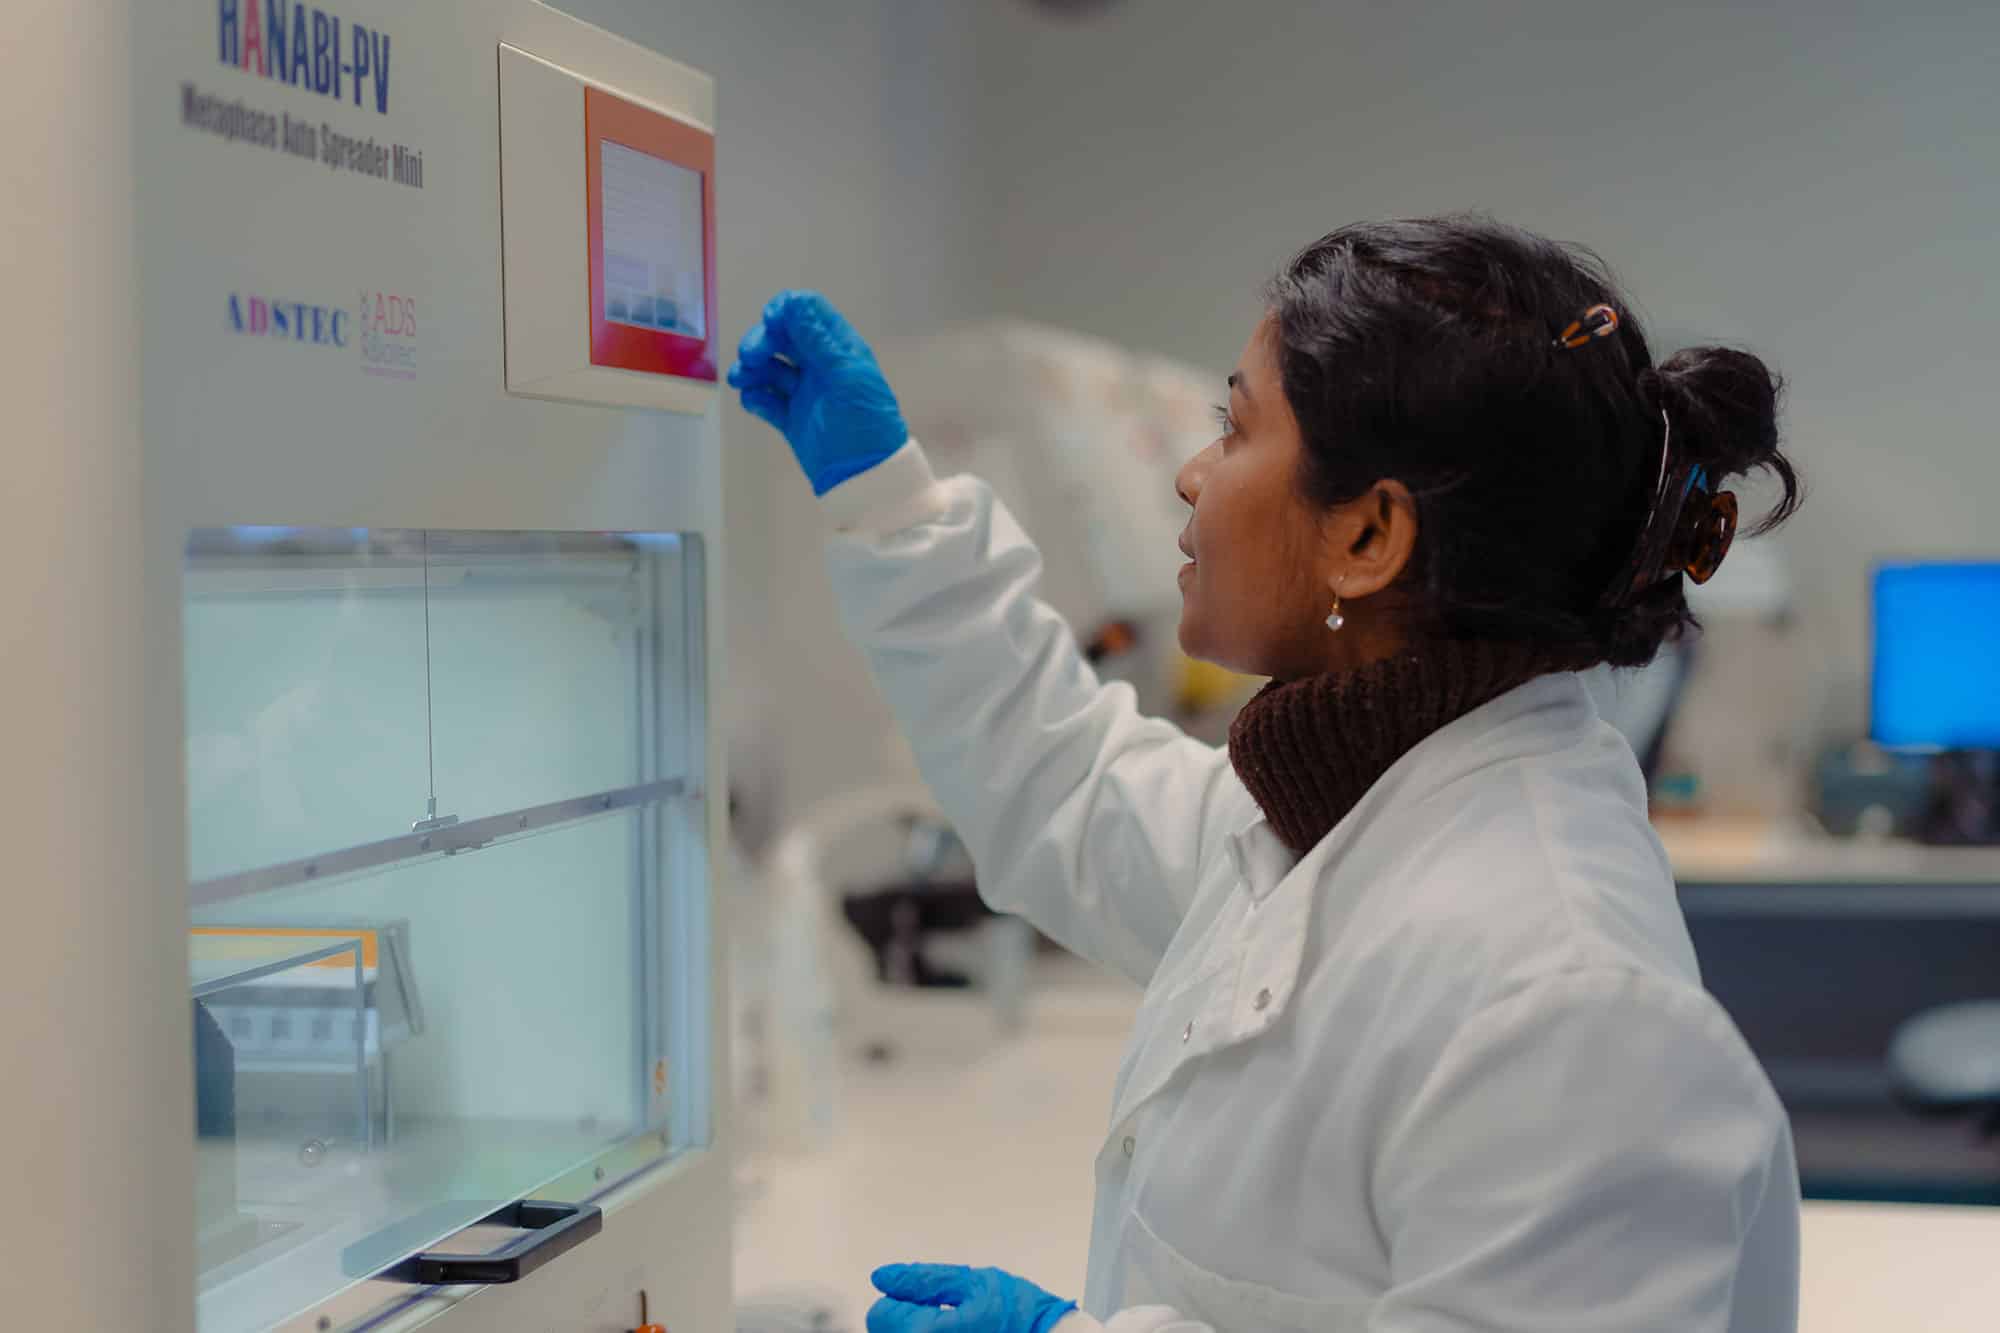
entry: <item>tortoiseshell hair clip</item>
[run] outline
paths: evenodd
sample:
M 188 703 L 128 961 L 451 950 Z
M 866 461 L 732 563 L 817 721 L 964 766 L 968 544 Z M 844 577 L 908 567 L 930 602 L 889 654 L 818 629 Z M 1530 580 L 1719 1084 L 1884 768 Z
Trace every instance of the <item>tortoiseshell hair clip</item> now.
M 1583 346 L 1593 338 L 1610 337 L 1619 327 L 1619 317 L 1615 309 L 1607 304 L 1597 304 L 1586 309 L 1580 317 L 1570 322 L 1554 340 L 1554 346 L 1559 349 L 1574 349 Z

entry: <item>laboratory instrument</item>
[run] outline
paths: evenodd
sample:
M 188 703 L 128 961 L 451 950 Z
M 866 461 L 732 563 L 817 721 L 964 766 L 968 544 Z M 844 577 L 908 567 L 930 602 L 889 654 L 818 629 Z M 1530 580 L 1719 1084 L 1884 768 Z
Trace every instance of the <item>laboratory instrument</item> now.
M 10 756 L 13 781 L 60 793 L 22 883 L 60 907 L 23 937 L 27 987 L 61 1022 L 32 1024 L 20 1093 L 49 1170 L 20 1182 L 48 1205 L 16 1263 L 40 1270 L 50 1304 L 8 1310 L 21 1326 L 189 1330 L 629 1328 L 644 1289 L 652 1322 L 681 1330 L 727 1326 L 730 1270 L 723 969 L 712 942 L 721 759 L 711 723 L 721 659 L 715 87 L 709 76 L 531 0 L 216 1 L 113 9 L 86 68 L 53 43 L 38 83 L 75 189 L 0 203 L 12 231 L 52 208 L 65 220 L 27 295 L 51 324 L 90 330 L 64 373 L 23 405 L 16 475 L 40 492 L 14 532 L 52 572 L 50 614 L 24 620 L 3 684 L 44 727 Z

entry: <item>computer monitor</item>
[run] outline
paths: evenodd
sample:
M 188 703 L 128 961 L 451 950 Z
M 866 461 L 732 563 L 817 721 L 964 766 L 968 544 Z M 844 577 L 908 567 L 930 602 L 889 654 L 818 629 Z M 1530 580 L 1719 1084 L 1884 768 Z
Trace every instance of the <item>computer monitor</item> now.
M 1945 749 L 2000 749 L 2000 562 L 1979 563 L 1912 563 L 1881 566 L 1875 575 L 1872 706 L 1874 739 L 1884 746 Z

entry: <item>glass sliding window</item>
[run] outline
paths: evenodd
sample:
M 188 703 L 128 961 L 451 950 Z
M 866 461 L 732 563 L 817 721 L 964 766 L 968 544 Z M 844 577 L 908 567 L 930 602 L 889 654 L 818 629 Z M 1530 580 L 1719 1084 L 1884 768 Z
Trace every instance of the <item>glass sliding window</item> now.
M 184 600 L 190 875 L 189 991 L 195 1030 L 200 1326 L 206 1332 L 261 1328 L 307 1311 L 519 1198 L 576 1202 L 707 1138 L 704 587 L 700 542 L 682 536 L 238 528 L 199 530 L 189 537 Z M 395 1288 L 369 1286 L 346 1300 L 394 1298 Z

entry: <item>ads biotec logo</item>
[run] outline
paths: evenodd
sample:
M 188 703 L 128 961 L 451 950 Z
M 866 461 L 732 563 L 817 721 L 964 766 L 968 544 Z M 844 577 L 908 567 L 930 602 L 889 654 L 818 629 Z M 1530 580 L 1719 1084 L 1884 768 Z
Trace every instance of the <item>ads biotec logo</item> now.
M 410 380 L 416 377 L 417 302 L 411 296 L 363 288 L 358 299 L 361 357 L 364 373 Z
M 231 292 L 228 298 L 227 317 L 231 331 L 239 334 L 343 348 L 349 346 L 348 333 L 349 313 L 343 308 L 289 300 L 277 300 Z
M 364 105 L 364 90 L 372 91 L 375 110 L 387 114 L 390 88 L 390 36 L 356 23 L 348 23 L 326 10 L 294 0 L 217 0 L 219 57 L 223 64 L 335 99 L 350 95 L 355 106 Z

